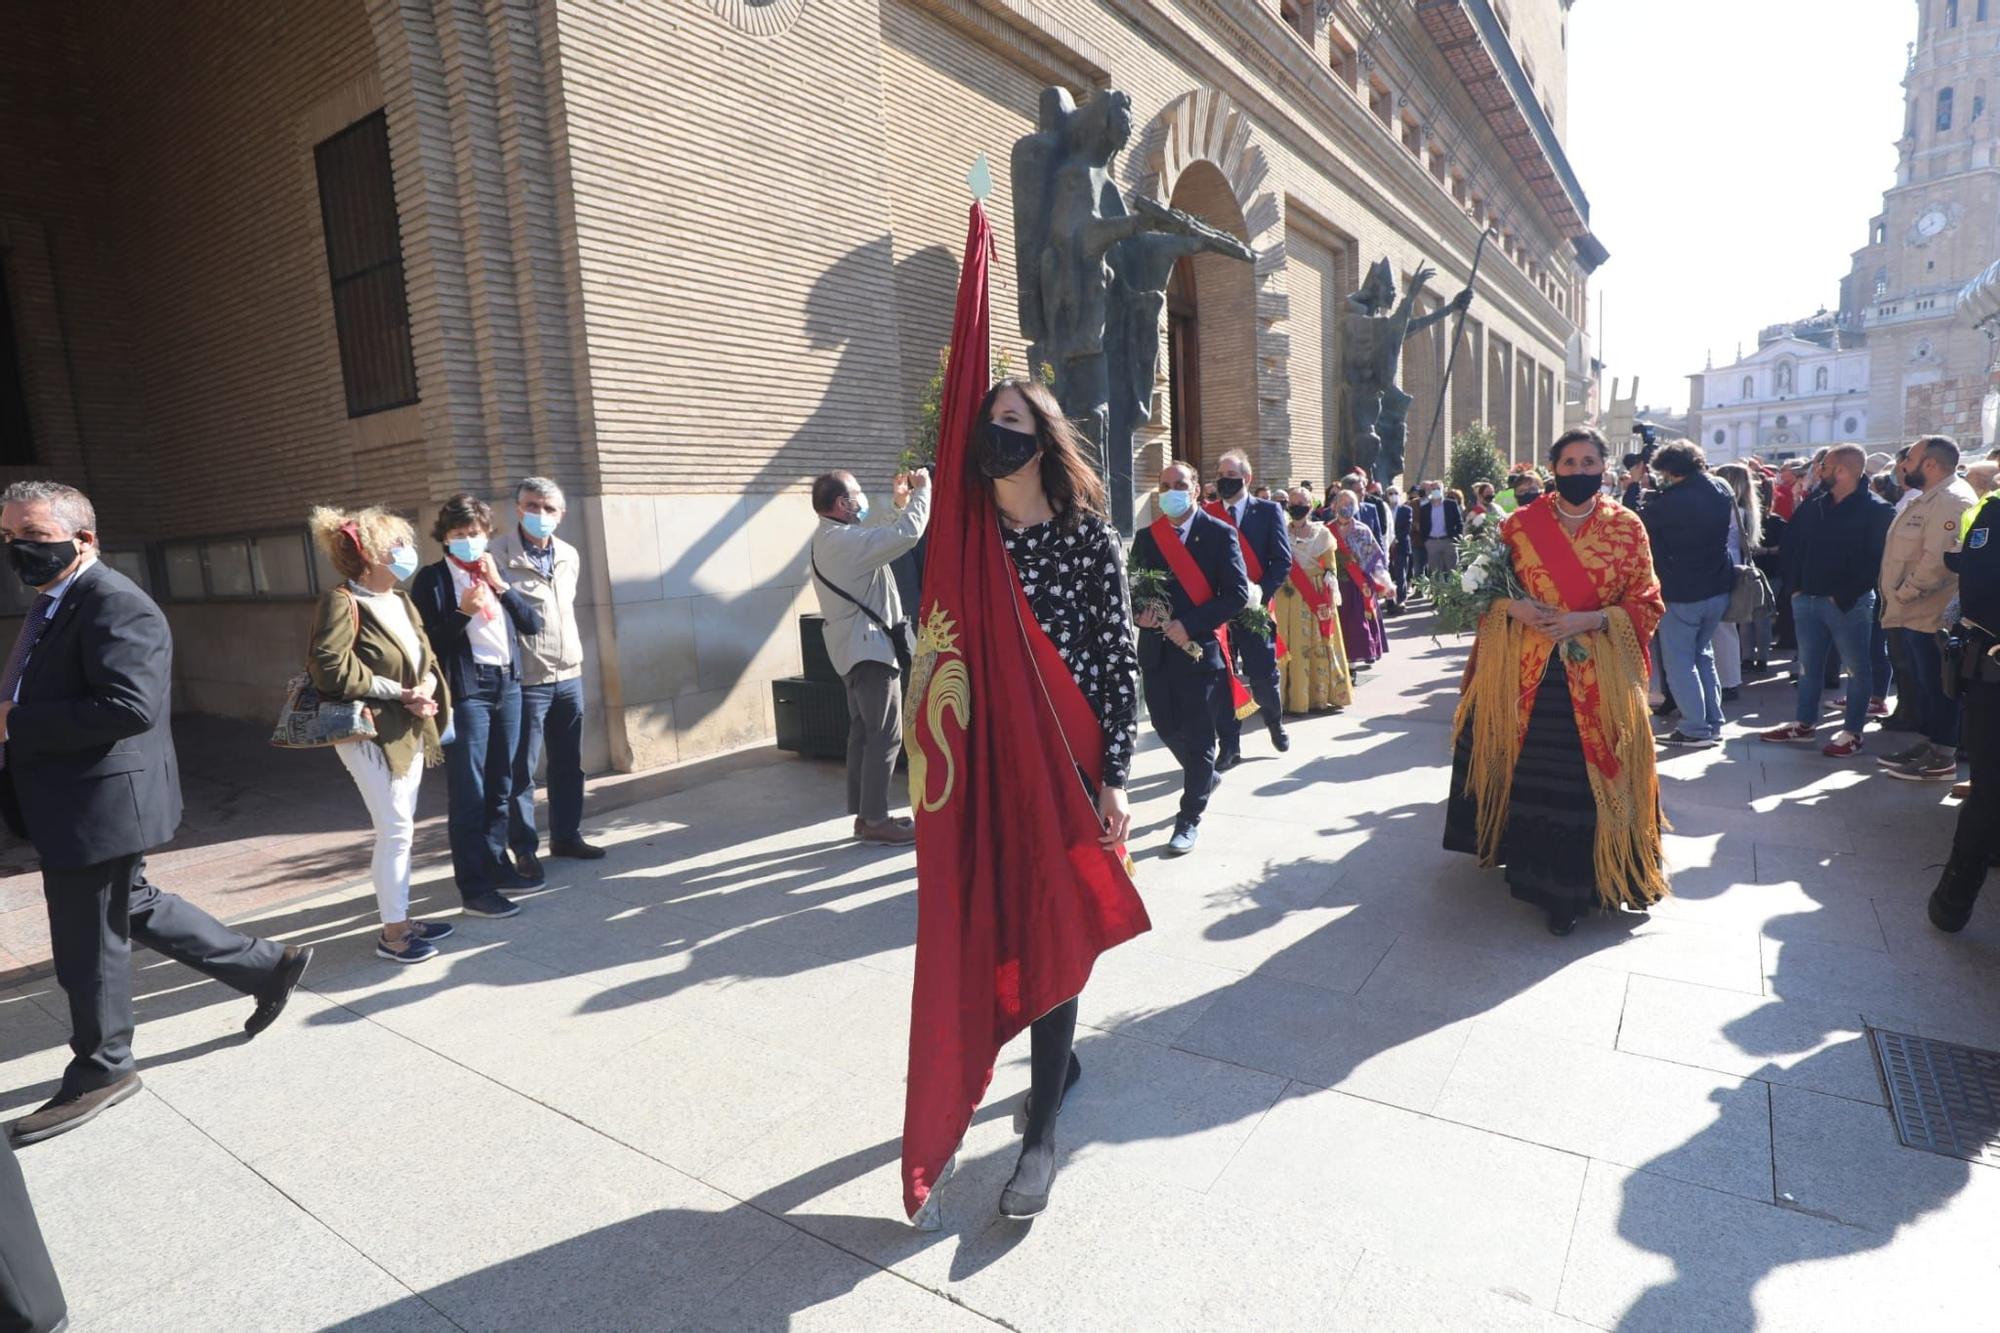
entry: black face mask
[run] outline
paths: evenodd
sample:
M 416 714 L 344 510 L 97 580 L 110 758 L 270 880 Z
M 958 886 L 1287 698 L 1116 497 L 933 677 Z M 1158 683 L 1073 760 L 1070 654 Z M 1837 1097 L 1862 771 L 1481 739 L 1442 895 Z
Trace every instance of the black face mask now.
M 1311 506 L 1303 504 L 1293 504 L 1288 506 L 1288 512 L 1294 521 L 1303 521 L 1308 517 L 1311 511 Z
M 1018 431 L 990 421 L 985 424 L 977 451 L 977 464 L 982 474 L 989 479 L 997 479 L 1013 475 L 1038 456 L 1041 450 L 1039 438 L 1035 433 Z
M 1597 494 L 1602 488 L 1602 474 L 1559 474 L 1555 479 L 1556 488 L 1562 499 L 1573 505 L 1583 504 Z
M 7 545 L 7 556 L 17 575 L 26 586 L 41 587 L 55 581 L 78 557 L 78 547 L 74 541 L 46 542 L 15 540 Z
M 1225 502 L 1232 502 L 1241 495 L 1244 486 L 1243 479 L 1235 477 L 1220 477 L 1215 484 L 1218 496 Z
M 1516 490 L 1517 505 L 1526 505 L 1537 501 L 1542 493 L 1538 490 Z

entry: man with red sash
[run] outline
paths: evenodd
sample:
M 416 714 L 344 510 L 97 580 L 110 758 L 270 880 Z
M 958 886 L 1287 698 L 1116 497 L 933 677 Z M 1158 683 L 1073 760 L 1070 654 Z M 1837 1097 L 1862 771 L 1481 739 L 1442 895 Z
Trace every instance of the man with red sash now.
M 1223 455 L 1216 484 L 1219 501 L 1207 511 L 1234 528 L 1238 537 L 1241 560 L 1250 582 L 1259 588 L 1264 606 L 1269 606 L 1289 578 L 1293 560 L 1283 509 L 1273 501 L 1257 499 L 1248 492 L 1254 475 L 1246 455 L 1240 449 Z M 1285 646 L 1275 636 L 1271 641 L 1246 633 L 1233 636 L 1230 645 L 1238 674 L 1261 713 L 1275 748 L 1282 754 L 1290 748 L 1279 690 L 1278 660 Z M 1226 693 L 1217 703 L 1215 725 L 1219 744 L 1218 771 L 1226 772 L 1241 762 L 1241 713 Z
M 1232 718 L 1227 624 L 1249 604 L 1249 584 L 1241 547 L 1229 526 L 1196 506 L 1198 474 L 1186 463 L 1174 462 L 1161 473 L 1158 500 L 1162 516 L 1134 536 L 1131 561 L 1135 566 L 1166 571 L 1171 575 L 1171 616 L 1163 620 L 1153 611 L 1134 617 L 1141 628 L 1138 655 L 1147 706 L 1154 726 L 1184 771 L 1184 789 L 1168 854 L 1178 856 L 1192 851 L 1210 795 L 1219 781 L 1217 720 L 1226 712 Z

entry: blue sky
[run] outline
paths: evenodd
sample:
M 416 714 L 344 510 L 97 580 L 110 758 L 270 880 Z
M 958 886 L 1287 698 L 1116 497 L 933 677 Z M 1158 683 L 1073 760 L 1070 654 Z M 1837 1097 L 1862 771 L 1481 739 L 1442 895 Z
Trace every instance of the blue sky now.
M 1901 81 L 1918 8 L 1909 0 L 1579 0 L 1570 19 L 1570 109 L 1567 148 L 1592 206 L 1591 226 L 1613 256 L 1592 281 L 1593 325 L 1601 292 L 1605 319 L 1597 331 L 1607 379 L 1641 377 L 1641 397 L 1648 406 L 1685 406 L 1689 375 L 1712 349 L 1719 364 L 1754 346 L 1759 327 L 1838 305 L 1838 284 L 1892 180 L 1903 113 Z

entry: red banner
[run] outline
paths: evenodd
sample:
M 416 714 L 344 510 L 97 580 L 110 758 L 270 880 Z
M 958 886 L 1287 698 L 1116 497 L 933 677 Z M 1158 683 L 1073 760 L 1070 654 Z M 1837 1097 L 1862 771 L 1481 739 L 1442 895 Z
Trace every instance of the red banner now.
M 1036 1019 L 1080 993 L 1099 954 L 1150 927 L 1122 851 L 1102 847 L 1103 828 L 1084 775 L 1101 776 L 1101 736 L 1094 712 L 1031 613 L 1001 539 L 997 510 L 970 463 L 974 418 L 988 385 L 991 328 L 987 278 L 993 238 L 982 206 L 973 204 L 941 407 L 937 475 L 906 720 L 912 802 L 916 817 L 919 912 L 902 1157 L 905 1208 L 914 1217 L 950 1161 L 987 1089 L 999 1049 Z

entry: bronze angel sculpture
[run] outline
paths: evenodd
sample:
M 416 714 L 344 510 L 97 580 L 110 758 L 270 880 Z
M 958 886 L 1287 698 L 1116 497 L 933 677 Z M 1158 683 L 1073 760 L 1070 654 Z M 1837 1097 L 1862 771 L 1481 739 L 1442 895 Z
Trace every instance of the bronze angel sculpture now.
M 1133 525 L 1132 441 L 1135 430 L 1151 413 L 1165 287 L 1177 260 L 1207 250 L 1248 261 L 1255 257 L 1248 245 L 1186 213 L 1141 198 L 1129 211 L 1110 173 L 1110 164 L 1132 134 L 1131 98 L 1119 91 L 1104 91 L 1079 109 L 1068 90 L 1051 86 L 1041 95 L 1037 132 L 1016 141 L 1011 160 L 1020 321 L 1032 365 L 1053 367 L 1056 394 L 1066 415 L 1079 422 L 1101 453 L 1099 469 L 1107 479 L 1117 525 L 1129 535 Z
M 1464 312 L 1473 300 L 1468 287 L 1451 302 L 1427 315 L 1413 318 L 1415 301 L 1436 271 L 1426 264 L 1419 267 L 1403 300 L 1398 304 L 1395 277 L 1388 258 L 1372 264 L 1360 289 L 1346 297 L 1350 310 L 1343 320 L 1341 360 L 1348 395 L 1350 466 L 1364 470 L 1386 487 L 1404 470 L 1408 413 L 1414 399 L 1399 387 L 1401 353 L 1408 338 L 1456 312 Z

